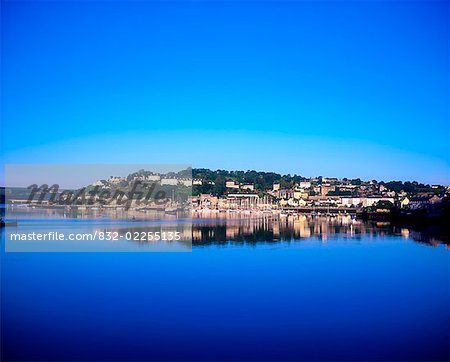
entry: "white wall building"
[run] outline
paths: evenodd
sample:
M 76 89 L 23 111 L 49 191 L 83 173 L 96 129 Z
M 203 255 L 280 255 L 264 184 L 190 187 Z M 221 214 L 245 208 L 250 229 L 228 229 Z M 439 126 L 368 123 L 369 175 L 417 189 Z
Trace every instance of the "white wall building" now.
M 145 178 L 146 181 L 159 181 L 161 180 L 161 176 L 159 175 L 147 175 Z
M 177 180 L 183 185 L 188 187 L 192 187 L 192 180 L 190 179 L 181 179 Z
M 394 198 L 388 197 L 341 197 L 341 204 L 344 206 L 348 207 L 355 206 L 369 207 L 374 205 L 381 201 L 388 201 L 394 204 Z
M 102 187 L 107 186 L 107 182 L 104 180 L 99 180 L 95 181 L 92 185 L 93 186 L 100 186 Z
M 302 181 L 299 183 L 299 187 L 305 189 L 310 188 L 311 186 L 311 182 L 309 181 Z
M 165 179 L 161 179 L 161 185 L 170 185 L 174 186 L 178 185 L 178 179 L 174 178 L 163 178 Z
M 242 184 L 241 187 L 242 190 L 245 190 L 254 191 L 254 185 L 252 184 Z
M 109 183 L 113 184 L 117 184 L 123 181 L 126 181 L 126 178 L 124 177 L 115 176 L 111 176 L 108 181 Z
M 236 182 L 232 180 L 228 181 L 226 181 L 226 187 L 228 188 L 235 189 L 239 189 L 240 187 L 240 185 Z

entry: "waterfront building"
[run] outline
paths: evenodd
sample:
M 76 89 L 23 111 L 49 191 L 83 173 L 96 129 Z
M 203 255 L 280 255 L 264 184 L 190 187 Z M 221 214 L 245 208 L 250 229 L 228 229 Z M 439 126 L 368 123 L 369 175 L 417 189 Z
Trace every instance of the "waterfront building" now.
M 259 196 L 256 194 L 228 194 L 227 196 L 227 200 L 229 204 L 231 207 L 248 208 L 257 206 L 259 201 Z

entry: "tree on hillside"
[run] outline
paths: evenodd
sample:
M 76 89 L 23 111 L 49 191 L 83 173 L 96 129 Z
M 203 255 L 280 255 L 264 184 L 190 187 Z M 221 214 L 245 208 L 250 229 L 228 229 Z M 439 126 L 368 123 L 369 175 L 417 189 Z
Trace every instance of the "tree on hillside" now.
M 213 188 L 213 193 L 218 196 L 222 196 L 225 193 L 226 189 L 226 180 L 224 176 L 218 175 L 220 176 L 217 176 L 214 182 L 215 184 Z

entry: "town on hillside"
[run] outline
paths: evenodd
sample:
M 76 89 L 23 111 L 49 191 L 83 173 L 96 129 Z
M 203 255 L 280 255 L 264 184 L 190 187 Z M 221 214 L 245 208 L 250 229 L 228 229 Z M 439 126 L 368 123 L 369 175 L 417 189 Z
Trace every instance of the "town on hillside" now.
M 247 214 L 260 213 L 281 214 L 312 213 L 325 214 L 344 213 L 378 217 L 392 215 L 406 215 L 444 218 L 450 215 L 450 186 L 430 185 L 412 181 L 384 181 L 326 177 L 321 176 L 310 178 L 294 175 L 283 175 L 272 172 L 211 170 L 203 168 L 189 168 L 185 170 L 163 174 L 144 170 L 140 170 L 125 176 L 111 176 L 106 179 L 100 179 L 79 190 L 60 190 L 54 186 L 45 188 L 39 186 L 33 194 L 34 198 L 30 199 L 30 188 L 6 190 L 6 203 L 14 205 L 26 203 L 30 206 L 61 207 L 79 207 L 110 209 L 126 208 L 137 211 L 147 211 L 162 210 L 170 212 L 194 210 L 194 217 L 202 217 L 204 213 L 226 213 L 233 212 Z M 158 201 L 159 193 L 163 198 Z
M 423 214 L 431 216 L 440 215 L 448 208 L 450 192 L 450 187 L 441 185 L 428 185 L 417 182 L 385 181 L 353 179 L 328 177 L 318 177 L 310 178 L 294 175 L 282 175 L 270 172 L 242 171 L 230 171 L 202 169 L 193 169 L 193 204 L 194 210 L 214 210 L 259 211 L 263 210 L 285 212 L 343 212 L 354 213 L 362 211 L 376 213 L 387 213 L 395 211 L 400 211 L 405 214 Z

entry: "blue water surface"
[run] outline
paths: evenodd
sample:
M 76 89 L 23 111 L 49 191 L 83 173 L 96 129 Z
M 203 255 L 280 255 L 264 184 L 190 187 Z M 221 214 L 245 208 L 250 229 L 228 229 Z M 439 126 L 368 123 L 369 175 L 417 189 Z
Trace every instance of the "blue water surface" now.
M 383 237 L 364 237 L 350 241 L 337 235 L 325 242 L 311 239 L 290 242 L 194 246 L 192 253 L 6 253 L 2 251 L 1 273 L 2 361 L 44 360 L 333 360 L 447 360 L 449 335 L 448 252 L 442 245 L 434 247 L 393 236 Z

